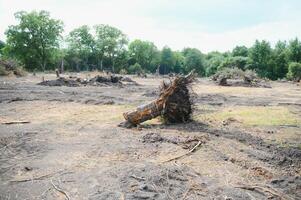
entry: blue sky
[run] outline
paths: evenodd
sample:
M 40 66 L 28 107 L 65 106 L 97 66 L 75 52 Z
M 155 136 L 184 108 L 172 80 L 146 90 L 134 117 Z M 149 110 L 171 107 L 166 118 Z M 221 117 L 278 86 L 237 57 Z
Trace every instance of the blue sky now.
M 295 0 L 180 0 L 81 0 L 0 0 L 0 39 L 5 39 L 4 32 L 9 24 L 15 24 L 13 13 L 22 10 L 28 11 L 35 10 L 46 10 L 50 11 L 52 17 L 63 20 L 65 24 L 65 35 L 72 29 L 84 24 L 92 26 L 96 24 L 109 24 L 121 29 L 132 40 L 137 38 L 154 42 L 160 48 L 167 45 L 174 49 L 179 50 L 185 47 L 194 47 L 199 48 L 202 52 L 207 52 L 215 50 L 224 51 L 232 49 L 236 45 L 242 45 L 251 46 L 255 39 L 265 39 L 275 43 L 278 39 L 287 40 L 297 37 L 301 38 L 301 1 Z

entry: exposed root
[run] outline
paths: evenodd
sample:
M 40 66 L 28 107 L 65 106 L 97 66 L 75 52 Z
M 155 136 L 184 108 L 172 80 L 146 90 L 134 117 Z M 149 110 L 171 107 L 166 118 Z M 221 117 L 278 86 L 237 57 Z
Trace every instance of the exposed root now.
M 55 190 L 56 190 L 62 194 L 64 195 L 67 200 L 70 200 L 70 198 L 68 194 L 63 190 L 54 184 L 52 180 L 51 179 L 51 183 Z

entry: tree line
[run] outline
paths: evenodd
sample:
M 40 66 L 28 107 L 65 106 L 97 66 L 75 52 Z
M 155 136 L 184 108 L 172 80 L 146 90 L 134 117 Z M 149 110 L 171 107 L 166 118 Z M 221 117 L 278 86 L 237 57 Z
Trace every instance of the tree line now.
M 107 70 L 117 73 L 150 73 L 159 72 L 160 74 L 177 73 L 186 73 L 194 69 L 201 76 L 210 76 L 225 68 L 238 68 L 243 70 L 250 69 L 256 71 L 259 76 L 268 78 L 273 80 L 287 77 L 293 79 L 297 79 L 301 77 L 301 43 L 298 38 L 288 41 L 279 41 L 273 48 L 268 41 L 262 40 L 263 41 L 256 40 L 254 44 L 249 48 L 245 46 L 236 46 L 232 51 L 222 52 L 215 51 L 205 54 L 195 48 L 185 48 L 181 51 L 174 51 L 167 46 L 159 50 L 154 43 L 137 39 L 132 41 L 119 29 L 111 26 L 102 24 L 91 27 L 84 25 L 73 30 L 65 37 L 61 37 L 64 29 L 62 20 L 53 19 L 47 11 L 38 11 L 26 12 L 22 11 L 14 14 L 19 24 L 9 26 L 5 33 L 7 38 L 6 42 L 0 41 L 0 53 L 1 57 L 15 59 L 21 62 L 27 71 L 39 70 L 43 71 L 48 70 L 53 70 L 59 66 L 64 66 L 65 70 L 75 71 L 90 70 Z

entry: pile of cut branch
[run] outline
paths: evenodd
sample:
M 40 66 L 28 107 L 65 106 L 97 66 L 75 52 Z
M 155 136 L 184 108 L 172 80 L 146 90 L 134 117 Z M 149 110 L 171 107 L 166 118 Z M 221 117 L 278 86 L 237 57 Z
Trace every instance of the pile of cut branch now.
M 191 119 L 192 109 L 193 102 L 191 96 L 189 89 L 189 85 L 195 80 L 195 75 L 193 70 L 186 76 L 177 76 L 169 83 L 163 82 L 160 90 L 160 94 L 158 98 L 147 105 L 143 105 L 139 107 L 134 111 L 124 113 L 123 115 L 126 121 L 120 124 L 120 126 L 129 128 L 137 125 L 145 121 L 161 116 L 166 123 L 177 123 L 186 122 Z

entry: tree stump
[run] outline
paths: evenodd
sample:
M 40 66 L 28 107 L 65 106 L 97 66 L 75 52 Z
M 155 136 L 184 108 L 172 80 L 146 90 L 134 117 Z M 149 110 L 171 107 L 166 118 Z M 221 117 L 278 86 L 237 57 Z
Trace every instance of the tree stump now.
M 124 113 L 123 115 L 126 121 L 120 124 L 121 126 L 129 128 L 137 125 L 143 122 L 157 117 L 162 116 L 165 122 L 175 123 L 178 122 L 185 122 L 189 120 L 192 112 L 192 105 L 193 103 L 189 92 L 188 85 L 194 81 L 195 77 L 194 70 L 186 76 L 177 76 L 171 83 L 167 84 L 164 81 L 161 87 L 161 92 L 158 99 L 153 101 L 148 104 L 140 106 L 134 111 Z

